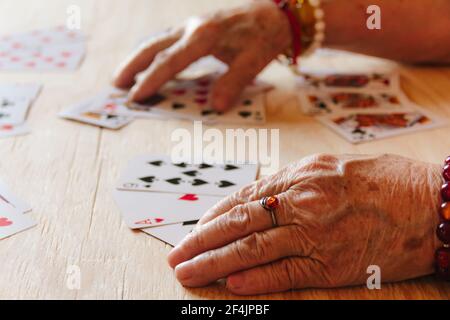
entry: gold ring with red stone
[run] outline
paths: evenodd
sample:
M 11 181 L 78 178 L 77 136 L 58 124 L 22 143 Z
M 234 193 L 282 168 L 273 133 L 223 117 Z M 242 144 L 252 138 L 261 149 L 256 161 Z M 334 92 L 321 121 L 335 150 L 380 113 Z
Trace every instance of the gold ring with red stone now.
M 279 201 L 277 197 L 275 196 L 268 196 L 270 197 L 265 197 L 260 200 L 260 203 L 262 207 L 266 210 L 270 212 L 272 220 L 273 226 L 276 227 L 278 226 L 277 219 L 276 220 L 275 210 L 279 205 Z

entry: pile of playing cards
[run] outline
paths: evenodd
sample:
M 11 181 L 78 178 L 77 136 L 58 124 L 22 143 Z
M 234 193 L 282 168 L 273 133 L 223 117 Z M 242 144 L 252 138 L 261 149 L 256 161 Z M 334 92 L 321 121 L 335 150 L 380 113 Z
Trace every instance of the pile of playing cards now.
M 11 192 L 7 186 L 0 181 L 0 240 L 8 237 L 28 229 L 36 225 L 34 221 L 25 214 L 31 211 L 31 207 L 27 204 L 22 201 Z
M 60 113 L 60 117 L 110 129 L 119 129 L 132 122 L 135 118 L 168 119 L 183 119 L 195 121 L 202 121 L 207 124 L 222 123 L 229 123 L 246 125 L 253 125 L 264 124 L 266 120 L 265 103 L 265 93 L 273 87 L 261 81 L 256 81 L 247 87 L 236 104 L 230 111 L 223 113 L 215 111 L 211 106 L 211 90 L 216 80 L 222 74 L 219 72 L 212 72 L 193 78 L 178 78 L 168 83 L 156 94 L 141 104 L 132 103 L 128 102 L 128 92 L 111 88 L 92 98 L 77 104 Z M 196 66 L 194 73 L 198 74 L 199 70 Z
M 0 71 L 32 71 L 36 72 L 47 71 L 65 71 L 77 69 L 85 53 L 85 38 L 81 32 L 77 30 L 70 30 L 63 26 L 59 26 L 51 29 L 39 30 L 23 33 L 4 35 L 0 36 Z
M 0 138 L 9 137 L 26 134 L 29 132 L 29 128 L 25 122 L 29 109 L 34 102 L 40 92 L 41 86 L 34 84 L 20 84 L 6 85 L 0 84 Z
M 400 89 L 398 73 L 385 74 L 379 73 L 352 74 L 316 73 L 307 73 L 298 79 L 299 96 L 300 104 L 304 113 L 315 116 L 317 120 L 324 124 L 352 143 L 359 143 L 432 128 L 443 125 L 443 121 L 410 101 Z
M 121 178 L 114 193 L 114 198 L 122 213 L 125 223 L 132 229 L 139 229 L 173 246 L 180 242 L 194 227 L 200 218 L 221 199 L 229 195 L 255 180 L 257 176 L 258 166 L 250 164 L 233 164 L 215 165 L 203 163 L 199 164 L 173 163 L 167 156 L 142 155 L 131 161 Z

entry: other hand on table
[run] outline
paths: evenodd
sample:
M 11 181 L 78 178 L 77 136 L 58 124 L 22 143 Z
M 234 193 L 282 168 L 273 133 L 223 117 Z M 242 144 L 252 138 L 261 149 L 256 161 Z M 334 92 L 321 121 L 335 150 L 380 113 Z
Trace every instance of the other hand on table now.
M 284 291 L 289 289 L 313 287 L 334 287 L 365 284 L 369 275 L 366 270 L 371 264 L 381 267 L 381 280 L 385 282 L 402 280 L 432 273 L 434 252 L 438 245 L 435 230 L 439 217 L 440 167 L 392 155 L 374 156 L 350 156 L 316 155 L 304 159 L 285 168 L 276 174 L 256 182 L 220 202 L 201 219 L 198 227 L 171 252 L 168 259 L 180 283 L 189 287 L 201 287 L 222 278 L 227 278 L 227 288 L 233 293 L 246 295 Z M 262 197 L 276 195 L 281 203 L 275 211 L 278 226 L 274 228 L 270 214 L 258 202 Z

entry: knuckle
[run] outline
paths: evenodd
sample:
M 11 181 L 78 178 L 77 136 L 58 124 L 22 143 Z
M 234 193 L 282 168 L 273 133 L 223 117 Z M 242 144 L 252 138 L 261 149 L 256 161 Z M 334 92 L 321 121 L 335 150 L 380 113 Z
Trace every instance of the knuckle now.
M 265 257 L 267 257 L 270 252 L 270 242 L 268 242 L 264 233 L 255 233 L 243 239 L 239 240 L 236 244 L 236 251 L 242 262 L 246 264 L 253 264 L 258 261 Z
M 201 261 L 205 268 L 205 270 L 212 270 L 214 271 L 219 269 L 220 267 L 220 262 L 218 258 L 218 257 L 214 251 L 208 251 L 195 258 L 196 259 Z
M 187 245 L 190 249 L 199 250 L 206 247 L 206 240 L 201 231 L 201 228 L 197 229 L 196 229 L 188 235 L 189 239 L 188 237 Z
M 250 214 L 247 206 L 243 205 L 238 205 L 232 209 L 227 217 L 225 227 L 226 231 L 232 231 L 241 233 L 245 233 L 249 229 L 252 222 Z
M 254 233 L 246 238 L 238 241 L 235 245 L 235 251 L 239 258 L 241 262 L 245 265 L 251 264 L 255 262 L 260 256 L 260 254 L 264 249 L 259 246 L 257 238 Z
M 281 261 L 281 273 L 279 274 L 278 275 L 276 271 L 275 274 L 275 278 L 280 284 L 286 281 L 288 282 L 289 288 L 293 289 L 299 287 L 300 279 L 301 275 L 298 264 L 296 264 L 294 260 L 290 259 L 286 259 Z

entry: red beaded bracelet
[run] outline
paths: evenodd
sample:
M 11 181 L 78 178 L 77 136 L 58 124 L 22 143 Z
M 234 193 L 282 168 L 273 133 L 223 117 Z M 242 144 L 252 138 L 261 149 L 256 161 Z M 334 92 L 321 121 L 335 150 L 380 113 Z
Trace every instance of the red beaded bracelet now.
M 437 236 L 444 245 L 436 251 L 436 272 L 439 277 L 445 280 L 450 280 L 450 157 L 448 157 L 445 162 L 443 173 L 444 183 L 441 190 L 442 206 L 441 205 L 440 216 L 441 220 L 438 226 L 437 231 Z

